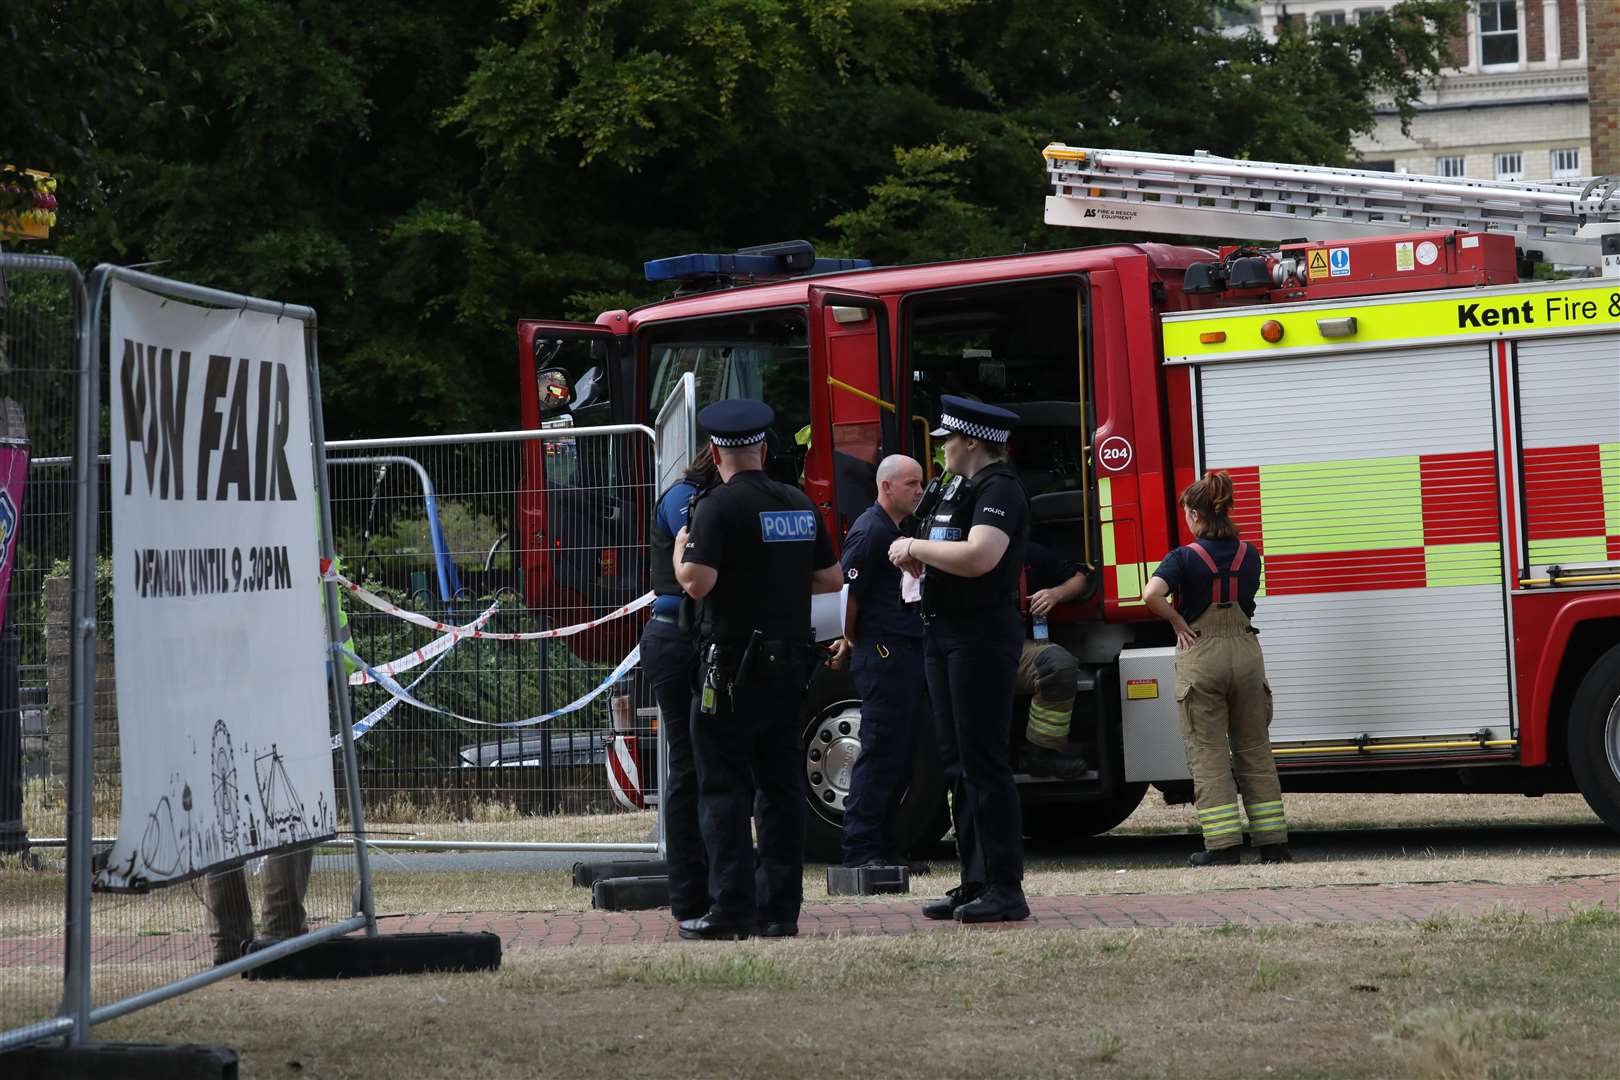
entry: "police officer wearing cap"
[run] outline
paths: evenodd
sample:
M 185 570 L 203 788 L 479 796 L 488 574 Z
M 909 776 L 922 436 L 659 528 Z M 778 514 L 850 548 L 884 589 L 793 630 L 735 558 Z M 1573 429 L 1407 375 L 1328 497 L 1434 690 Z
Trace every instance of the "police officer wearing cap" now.
M 699 917 L 708 911 L 707 861 L 698 821 L 698 783 L 690 730 L 690 716 L 698 649 L 690 617 L 681 618 L 685 596 L 674 574 L 673 555 L 676 534 L 688 523 L 689 512 L 696 499 L 718 481 L 712 456 L 706 447 L 696 462 L 658 499 L 651 529 L 651 582 L 655 595 L 651 615 L 641 638 L 640 669 L 657 702 L 665 738 L 666 770 L 662 810 L 671 910 L 676 921 Z
M 699 784 L 699 822 L 709 861 L 707 914 L 680 922 L 681 937 L 706 940 L 795 935 L 802 896 L 805 813 L 800 780 L 799 711 L 812 660 L 810 593 L 838 591 L 843 577 L 830 540 L 810 500 L 799 490 L 769 479 L 764 473 L 766 432 L 775 414 L 762 402 L 742 399 L 711 403 L 697 417 L 709 434 L 722 483 L 698 502 L 691 523 L 676 534 L 673 557 L 677 582 L 698 604 L 699 681 L 690 724 Z M 758 851 L 750 837 L 750 816 L 756 819 Z
M 962 869 L 961 884 L 945 897 L 923 906 L 924 916 L 968 923 L 1023 920 L 1030 913 L 1021 888 L 1023 873 L 1021 809 L 1008 754 L 1015 680 L 1024 635 L 1019 585 L 1028 525 L 1027 500 L 1020 481 L 1006 462 L 1006 444 L 1018 417 L 1006 409 L 942 394 L 940 427 L 932 434 L 943 442 L 946 469 L 952 476 L 939 503 L 919 527 L 920 539 L 897 538 L 890 547 L 890 561 L 903 569 L 923 574 L 923 611 L 927 624 L 925 671 L 947 783 L 951 784 L 954 823 Z

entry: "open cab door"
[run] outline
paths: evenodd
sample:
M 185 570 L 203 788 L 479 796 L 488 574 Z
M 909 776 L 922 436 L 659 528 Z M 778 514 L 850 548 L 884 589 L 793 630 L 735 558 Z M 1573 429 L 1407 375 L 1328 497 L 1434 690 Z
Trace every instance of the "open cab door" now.
M 879 296 L 811 285 L 808 292 L 811 422 L 810 445 L 806 460 L 804 486 L 832 535 L 841 539 L 853 522 L 876 498 L 876 469 L 883 457 L 901 450 L 904 425 L 899 424 L 888 307 Z
M 521 476 L 512 546 L 522 577 L 525 604 L 553 626 L 585 621 L 640 595 L 645 587 L 646 568 L 642 564 L 643 508 L 626 505 L 626 496 L 651 483 L 650 462 L 621 436 L 531 441 L 522 444 Z M 619 366 L 621 337 L 604 325 L 520 320 L 519 333 L 522 426 L 529 430 L 585 429 L 615 422 L 614 399 L 625 395 Z M 621 644 L 606 627 L 568 639 L 570 649 L 587 662 L 612 662 L 623 656 Z

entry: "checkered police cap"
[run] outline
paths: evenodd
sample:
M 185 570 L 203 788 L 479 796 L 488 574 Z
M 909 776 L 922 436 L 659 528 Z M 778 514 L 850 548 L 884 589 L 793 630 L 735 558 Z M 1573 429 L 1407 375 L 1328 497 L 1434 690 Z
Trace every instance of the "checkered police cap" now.
M 724 448 L 739 448 L 758 444 L 766 439 L 766 431 L 775 420 L 774 412 L 765 403 L 750 399 L 729 399 L 710 404 L 699 412 L 697 419 L 714 445 Z
M 960 434 L 988 442 L 1002 444 L 1009 440 L 1012 428 L 1018 419 L 1017 414 L 1002 408 L 951 395 L 942 395 L 940 426 L 930 434 L 934 437 L 942 437 L 952 434 Z
M 729 448 L 739 447 L 757 444 L 765 439 L 766 433 L 762 430 L 751 435 L 743 436 L 723 436 L 716 434 L 711 434 L 711 440 L 714 445 Z

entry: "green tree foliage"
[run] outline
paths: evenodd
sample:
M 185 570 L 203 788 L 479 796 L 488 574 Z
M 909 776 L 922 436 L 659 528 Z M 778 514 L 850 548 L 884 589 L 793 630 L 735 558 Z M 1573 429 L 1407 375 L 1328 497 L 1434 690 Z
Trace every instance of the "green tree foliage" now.
M 645 258 L 797 237 L 890 263 L 1073 245 L 1096 239 L 1043 226 L 1041 145 L 1053 142 L 1341 164 L 1381 99 L 1408 113 L 1425 79 L 1438 71 L 1462 0 L 1413 0 L 1357 25 L 1267 39 L 1231 31 L 1236 0 L 465 0 L 453 6 L 421 0 L 163 0 L 39 0 L 14 6 L 0 84 L 20 106 L 0 110 L 0 158 L 64 173 L 57 249 L 86 261 L 162 262 L 163 273 L 315 305 L 321 313 L 327 417 L 334 435 L 504 427 L 516 423 L 513 323 L 520 316 L 576 317 L 657 297 L 639 273 Z

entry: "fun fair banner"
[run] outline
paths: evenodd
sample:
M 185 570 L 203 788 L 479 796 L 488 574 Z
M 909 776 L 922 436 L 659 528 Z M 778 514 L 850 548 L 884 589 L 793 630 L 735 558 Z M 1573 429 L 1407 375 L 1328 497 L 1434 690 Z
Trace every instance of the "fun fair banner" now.
M 302 322 L 242 311 L 201 308 L 114 282 L 110 333 L 114 614 L 119 735 L 123 785 L 119 837 L 95 883 L 103 889 L 136 889 L 181 881 L 259 854 L 334 836 L 335 810 L 325 674 L 326 635 L 322 615 L 308 396 Z

